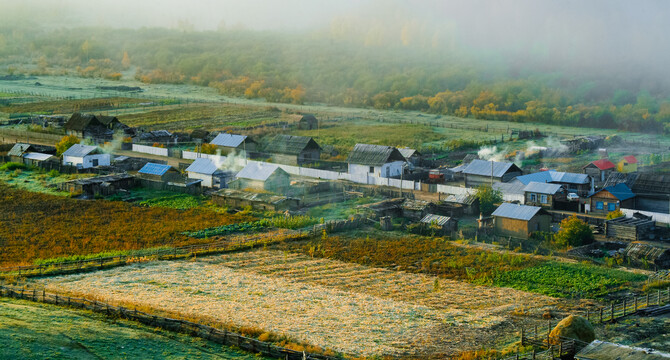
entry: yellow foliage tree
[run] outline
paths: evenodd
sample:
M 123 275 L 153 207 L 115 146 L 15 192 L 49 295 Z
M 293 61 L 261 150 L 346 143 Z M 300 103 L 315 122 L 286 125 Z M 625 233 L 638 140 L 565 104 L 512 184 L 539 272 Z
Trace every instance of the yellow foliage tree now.
M 130 67 L 130 59 L 128 54 L 127 51 L 124 51 L 123 57 L 122 60 L 122 65 L 125 69 L 126 68 Z
M 80 143 L 80 139 L 74 135 L 68 135 L 64 137 L 56 144 L 57 155 L 59 155 L 59 156 L 73 145 L 76 144 Z

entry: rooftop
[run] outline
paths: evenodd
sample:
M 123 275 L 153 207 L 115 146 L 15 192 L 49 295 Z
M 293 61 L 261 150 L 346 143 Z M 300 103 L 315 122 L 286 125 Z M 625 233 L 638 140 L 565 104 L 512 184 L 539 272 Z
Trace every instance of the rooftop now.
M 236 176 L 236 178 L 239 178 L 255 180 L 260 180 L 264 181 L 268 179 L 275 171 L 284 171 L 277 165 L 268 163 L 254 162 L 249 162 Z
M 398 148 L 398 150 L 402 155 L 405 159 L 409 159 L 411 157 L 415 155 L 419 156 L 421 155 L 417 150 L 409 148 L 403 147 L 405 148 Z
M 10 150 L 7 155 L 10 156 L 21 156 L 27 151 L 30 149 L 31 145 L 26 143 L 16 143 Z
M 531 182 L 525 186 L 524 191 L 526 192 L 530 192 L 544 194 L 553 195 L 560 191 L 562 187 L 558 184 L 545 183 L 537 182 Z
M 510 171 L 521 171 L 514 163 L 508 162 L 504 162 L 490 161 L 475 159 L 468 165 L 462 170 L 463 174 L 486 176 L 501 177 L 505 174 Z
M 287 135 L 280 135 L 275 136 L 265 148 L 265 152 L 272 153 L 294 155 L 299 155 L 302 151 L 311 149 L 316 150 L 321 150 L 321 147 L 310 137 Z
M 628 155 L 630 156 L 626 156 L 623 158 L 627 163 L 632 164 L 636 164 L 638 161 L 636 157 L 632 155 Z
M 611 169 L 616 167 L 617 166 L 610 161 L 611 160 L 605 159 L 599 159 L 601 160 L 594 161 L 583 167 L 585 168 L 591 165 L 595 165 L 598 169 L 602 170 L 606 170 Z
M 437 215 L 433 214 L 428 214 L 422 218 L 420 222 L 430 224 L 434 223 L 440 226 L 443 226 L 447 224 L 451 219 L 450 217 Z
M 540 207 L 533 206 L 521 205 L 510 203 L 503 203 L 491 214 L 495 216 L 513 219 L 523 220 L 527 221 L 533 218 L 538 212 L 542 210 Z
M 589 179 L 587 174 L 572 173 L 566 172 L 558 172 L 554 170 L 548 170 L 535 173 L 519 176 L 515 178 L 520 181 L 525 185 L 527 185 L 531 182 L 547 182 L 545 183 L 554 182 L 558 183 L 581 184 L 589 184 Z
M 219 133 L 211 142 L 211 144 L 219 146 L 236 148 L 244 142 L 247 137 L 248 136 L 232 134 L 224 133 Z
M 212 160 L 208 158 L 197 158 L 186 170 L 187 172 L 191 172 L 208 175 L 211 175 L 215 173 L 219 170 Z
M 627 185 L 623 183 L 620 183 L 615 185 L 606 187 L 598 191 L 591 196 L 594 196 L 602 191 L 606 191 L 615 196 L 618 200 L 623 201 L 635 197 L 635 195 Z
M 163 175 L 172 168 L 170 165 L 166 165 L 153 163 L 146 163 L 138 172 L 138 173 L 150 175 L 156 175 L 161 176 Z
M 216 195 L 219 196 L 232 198 L 245 200 L 250 201 L 267 203 L 272 204 L 279 204 L 290 199 L 284 196 L 275 195 L 264 193 L 259 193 L 229 189 L 223 189 L 216 192 Z
M 49 159 L 53 157 L 53 155 L 40 153 L 34 152 L 30 152 L 23 155 L 24 159 L 34 160 L 39 161 L 44 161 Z
M 357 164 L 371 166 L 380 166 L 387 163 L 395 161 L 406 161 L 405 157 L 401 154 L 399 150 L 394 147 L 389 146 L 365 144 L 356 144 L 354 148 L 350 153 L 347 162 L 353 164 Z
M 74 144 L 63 153 L 63 156 L 82 157 L 83 157 L 90 154 L 98 149 L 96 146 L 78 144 Z

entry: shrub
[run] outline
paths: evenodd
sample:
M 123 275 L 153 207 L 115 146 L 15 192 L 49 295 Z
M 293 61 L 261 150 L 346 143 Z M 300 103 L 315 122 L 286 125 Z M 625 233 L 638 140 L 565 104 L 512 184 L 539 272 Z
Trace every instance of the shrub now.
M 62 138 L 56 145 L 57 154 L 58 156 L 62 155 L 65 151 L 71 147 L 72 145 L 80 143 L 80 139 L 77 137 L 73 135 L 67 135 Z
M 614 219 L 625 216 L 623 212 L 620 210 L 614 210 L 616 211 L 609 212 L 606 217 L 607 220 Z
M 59 171 L 58 171 L 54 169 L 52 170 L 51 170 L 46 174 L 51 178 L 60 176 L 60 175 Z
M 19 169 L 26 169 L 26 165 L 25 165 L 21 163 L 13 162 L 9 162 L 0 166 L 0 171 L 13 171 Z
M 490 186 L 486 185 L 483 185 L 479 187 L 478 186 L 476 196 L 479 200 L 480 206 L 480 211 L 483 215 L 488 216 L 494 211 L 496 207 L 495 204 L 502 202 L 502 192 L 495 190 Z
M 570 217 L 562 220 L 560 230 L 554 237 L 554 243 L 565 248 L 584 245 L 592 243 L 594 239 L 593 233 L 589 225 L 575 216 L 577 215 L 573 215 Z

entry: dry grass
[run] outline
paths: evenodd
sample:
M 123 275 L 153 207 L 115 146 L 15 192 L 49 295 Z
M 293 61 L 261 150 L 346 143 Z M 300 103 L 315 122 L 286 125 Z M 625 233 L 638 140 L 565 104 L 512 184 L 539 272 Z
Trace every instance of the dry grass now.
M 464 349 L 476 349 L 499 340 L 500 334 L 511 330 L 512 310 L 521 305 L 540 309 L 553 305 L 554 299 L 509 289 L 488 288 L 440 278 L 436 291 L 435 277 L 394 271 L 276 251 L 258 250 L 254 251 L 200 258 L 196 261 L 182 261 L 141 264 L 89 274 L 57 277 L 50 280 L 47 289 L 103 299 L 108 301 L 161 309 L 232 324 L 238 327 L 254 327 L 286 335 L 297 340 L 355 355 L 437 356 L 455 353 Z

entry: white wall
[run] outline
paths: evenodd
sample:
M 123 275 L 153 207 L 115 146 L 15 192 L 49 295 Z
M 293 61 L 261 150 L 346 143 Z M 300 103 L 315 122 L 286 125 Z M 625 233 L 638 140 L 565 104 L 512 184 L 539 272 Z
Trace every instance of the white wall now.
M 212 187 L 213 181 L 213 177 L 210 175 L 197 173 L 189 171 L 188 174 L 188 178 L 191 179 L 198 179 L 202 180 L 201 186 L 206 187 Z
M 381 166 L 374 166 L 372 174 L 370 171 L 370 166 L 363 165 L 357 164 L 348 164 L 348 173 L 357 176 L 368 175 L 381 178 L 396 177 L 401 175 L 404 161 L 394 161 L 396 162 L 387 163 Z
M 88 155 L 83 157 L 63 156 L 63 165 L 69 165 L 76 166 L 80 168 L 89 168 L 94 167 L 93 160 L 98 159 L 98 166 L 109 166 L 111 162 L 111 154 L 96 154 L 94 155 Z
M 651 216 L 653 220 L 659 223 L 668 224 L 670 224 L 670 214 L 661 213 L 644 211 L 629 209 L 621 208 L 622 213 L 628 217 L 632 217 L 634 213 L 638 212 L 642 214 L 647 216 Z
M 166 148 L 160 148 L 151 146 L 147 146 L 143 145 L 133 144 L 132 147 L 132 151 L 137 152 L 150 154 L 162 156 L 169 156 L 168 149 Z

